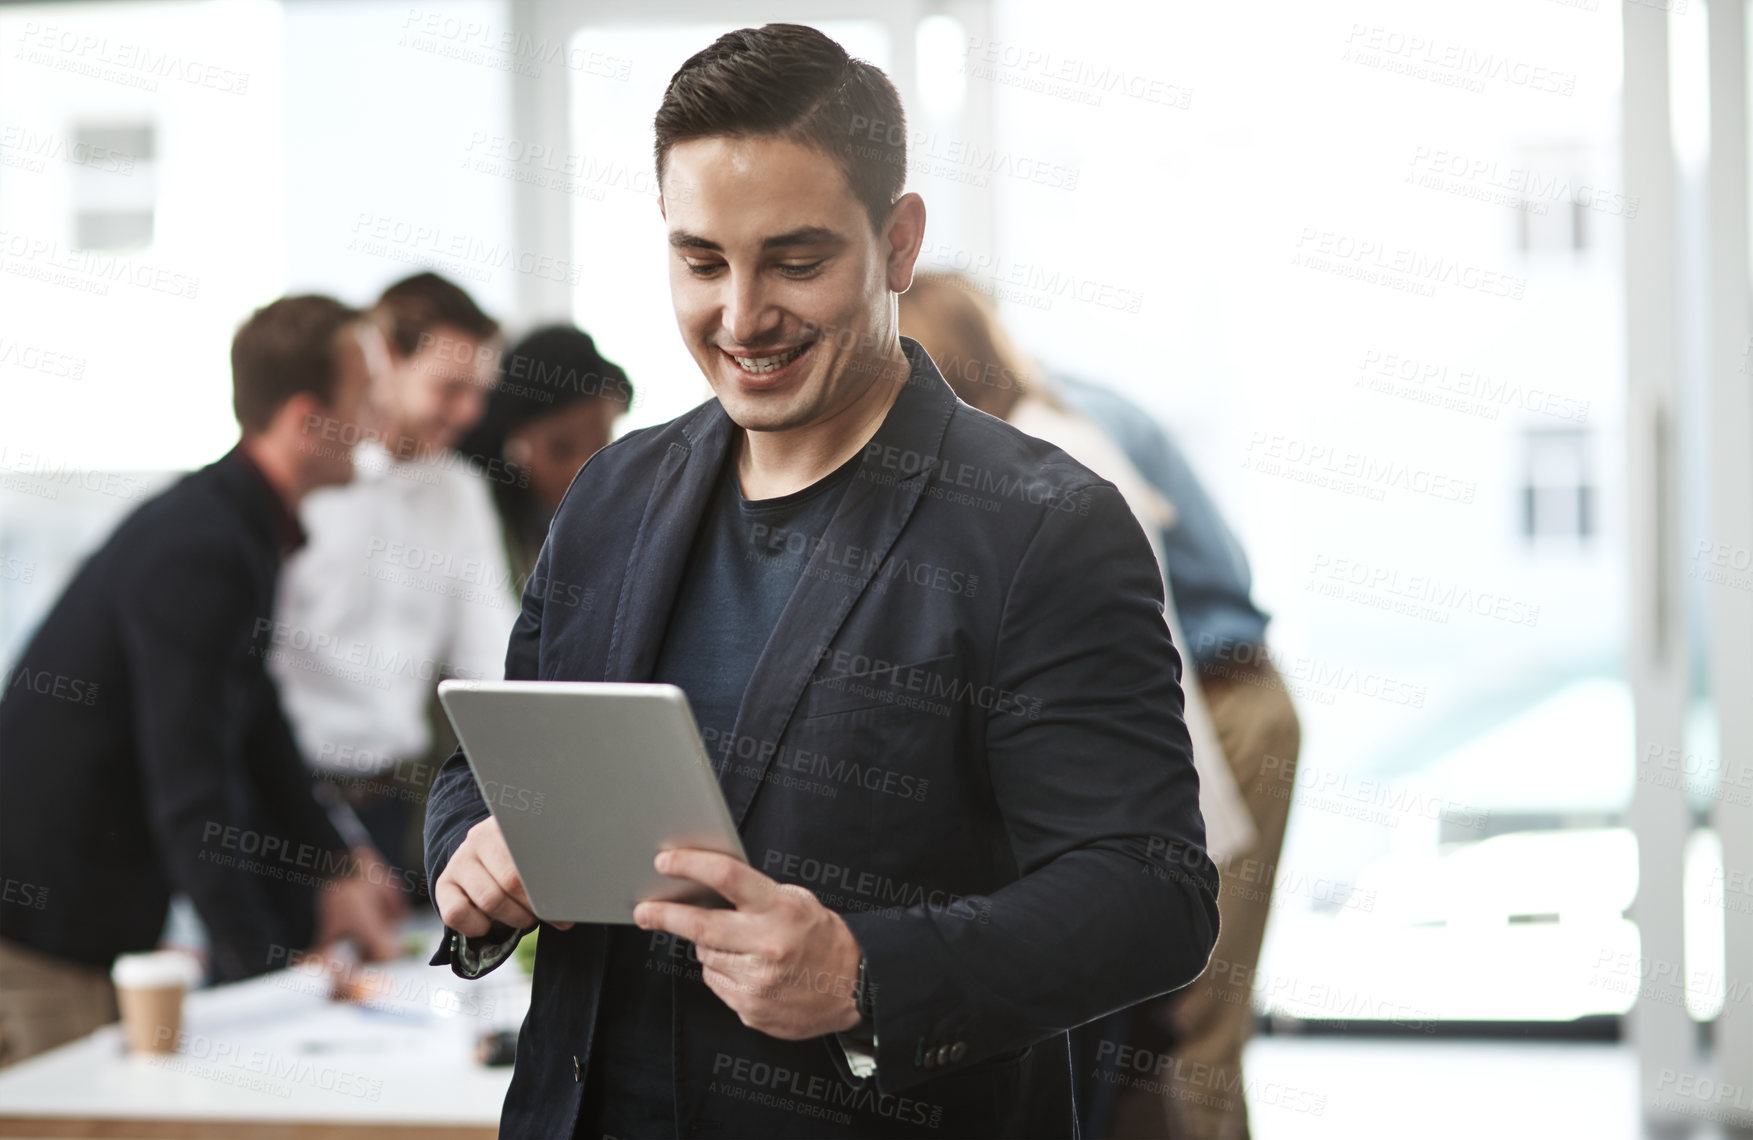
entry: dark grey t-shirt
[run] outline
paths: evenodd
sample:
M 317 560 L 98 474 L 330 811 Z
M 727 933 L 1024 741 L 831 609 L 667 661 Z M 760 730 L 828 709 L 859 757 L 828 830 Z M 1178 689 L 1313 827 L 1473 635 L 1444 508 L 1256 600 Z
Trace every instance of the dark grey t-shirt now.
M 790 495 L 755 501 L 743 499 L 731 451 L 695 538 L 652 679 L 677 685 L 686 692 L 709 756 L 721 777 L 727 758 L 736 754 L 733 736 L 737 713 L 755 667 L 817 544 L 825 533 L 860 462 L 862 452 L 819 481 Z M 611 932 L 608 965 L 578 1136 L 674 1136 L 671 977 L 681 965 L 684 974 L 675 984 L 700 984 L 698 960 L 672 946 L 668 935 L 620 925 Z

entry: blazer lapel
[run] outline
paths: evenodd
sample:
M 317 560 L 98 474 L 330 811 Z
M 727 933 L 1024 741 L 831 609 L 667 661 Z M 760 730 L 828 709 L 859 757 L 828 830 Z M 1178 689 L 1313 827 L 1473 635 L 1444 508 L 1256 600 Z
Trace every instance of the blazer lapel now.
M 672 443 L 658 471 L 631 549 L 614 617 L 604 681 L 646 682 L 651 679 L 698 525 L 709 503 L 727 452 L 733 425 L 716 400 L 705 405 L 682 431 L 687 443 Z
M 910 516 L 933 471 L 956 398 L 922 347 L 902 338 L 913 369 L 880 428 L 866 448 L 866 456 L 844 494 L 822 542 L 818 543 L 756 666 L 740 706 L 732 741 L 753 740 L 763 745 L 754 751 L 759 760 L 744 766 L 725 765 L 719 775 L 734 822 L 741 827 L 805 687 L 827 647 L 877 571 Z M 830 553 L 856 547 L 864 552 L 853 580 L 820 567 Z M 897 478 L 869 457 L 891 447 L 906 459 Z

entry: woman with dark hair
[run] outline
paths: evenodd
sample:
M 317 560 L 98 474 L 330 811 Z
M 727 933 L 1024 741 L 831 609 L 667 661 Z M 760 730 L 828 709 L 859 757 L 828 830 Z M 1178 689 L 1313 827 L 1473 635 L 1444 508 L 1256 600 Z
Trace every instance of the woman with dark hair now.
M 623 369 L 602 357 L 588 334 L 570 325 L 553 325 L 530 332 L 502 360 L 497 385 L 479 422 L 458 444 L 459 452 L 478 461 L 488 473 L 512 574 L 511 587 L 518 595 L 532 570 L 552 518 L 572 480 L 586 461 L 611 439 L 614 420 L 631 406 L 633 389 Z

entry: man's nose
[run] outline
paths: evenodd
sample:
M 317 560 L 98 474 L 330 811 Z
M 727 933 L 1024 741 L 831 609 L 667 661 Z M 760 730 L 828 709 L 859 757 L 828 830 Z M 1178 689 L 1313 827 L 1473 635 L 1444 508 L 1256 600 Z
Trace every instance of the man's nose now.
M 769 305 L 758 274 L 733 274 L 729 275 L 728 293 L 723 309 L 722 326 L 733 343 L 739 346 L 753 346 L 778 324 L 778 311 Z
M 486 405 L 486 397 L 484 391 L 476 387 L 471 387 L 461 396 L 456 409 L 456 424 L 459 430 L 465 431 L 474 426 L 484 413 Z

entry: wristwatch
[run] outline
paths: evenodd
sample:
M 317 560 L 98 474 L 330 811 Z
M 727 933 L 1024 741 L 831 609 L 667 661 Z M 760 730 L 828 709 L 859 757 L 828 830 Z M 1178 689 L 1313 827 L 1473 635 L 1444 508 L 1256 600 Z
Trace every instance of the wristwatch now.
M 867 972 L 867 958 L 861 954 L 854 991 L 855 1007 L 862 1020 L 868 1023 L 874 1018 Z

